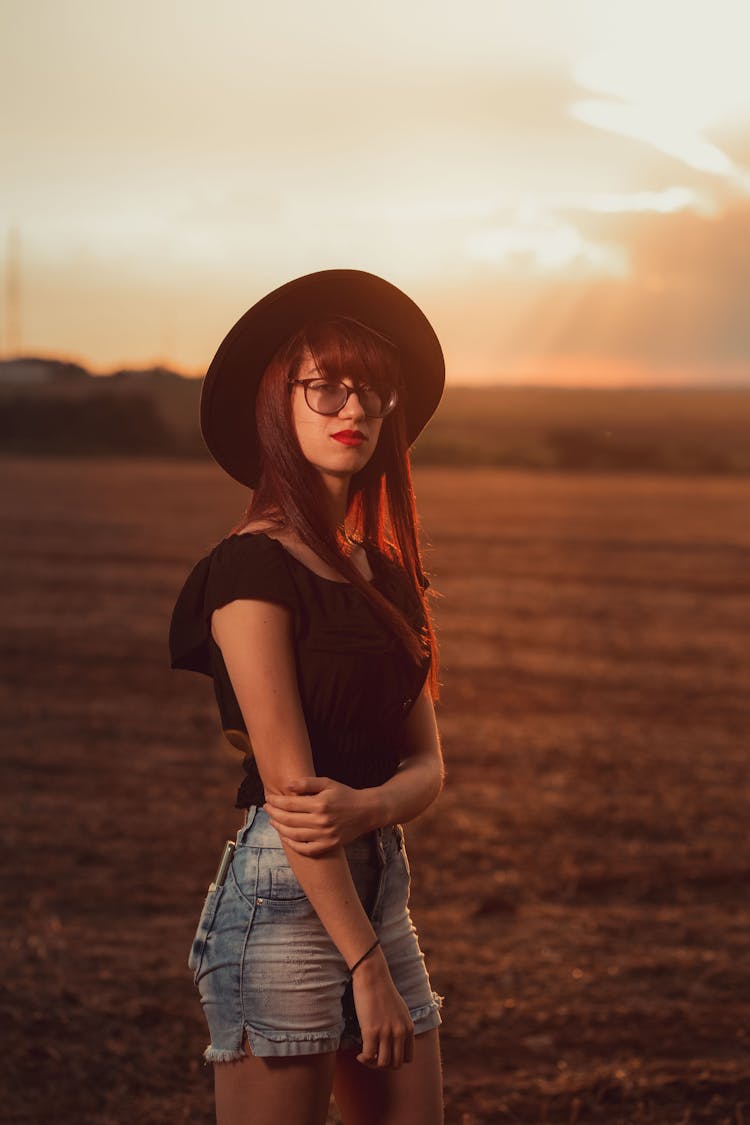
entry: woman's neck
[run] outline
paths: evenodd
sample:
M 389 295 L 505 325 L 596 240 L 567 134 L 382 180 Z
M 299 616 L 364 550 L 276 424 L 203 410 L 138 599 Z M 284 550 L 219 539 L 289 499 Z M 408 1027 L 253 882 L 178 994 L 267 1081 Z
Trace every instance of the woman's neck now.
M 334 533 L 345 526 L 346 517 L 349 500 L 349 492 L 351 477 L 350 473 L 342 477 L 320 473 L 322 478 L 326 520 Z

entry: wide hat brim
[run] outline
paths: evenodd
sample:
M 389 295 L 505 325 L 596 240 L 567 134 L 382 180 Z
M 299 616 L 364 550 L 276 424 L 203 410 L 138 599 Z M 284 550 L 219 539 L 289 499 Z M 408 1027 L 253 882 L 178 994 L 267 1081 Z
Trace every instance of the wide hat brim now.
M 435 331 L 417 304 L 396 286 L 375 275 L 360 270 L 325 270 L 299 277 L 272 291 L 248 310 L 229 331 L 216 352 L 203 381 L 200 404 L 200 431 L 212 457 L 231 477 L 253 489 L 259 480 L 259 446 L 255 420 L 255 399 L 262 375 L 278 348 L 307 322 L 323 316 L 340 315 L 354 318 L 386 336 L 399 348 L 404 385 L 402 394 L 408 443 L 412 444 L 436 410 L 444 389 L 445 367 L 443 353 Z

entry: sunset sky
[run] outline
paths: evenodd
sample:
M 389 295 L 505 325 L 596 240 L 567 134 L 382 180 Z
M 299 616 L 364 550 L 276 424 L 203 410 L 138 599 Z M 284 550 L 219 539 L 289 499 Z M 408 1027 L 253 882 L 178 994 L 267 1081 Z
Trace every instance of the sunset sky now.
M 73 358 L 98 371 L 163 362 L 202 375 L 222 337 L 243 311 L 276 285 L 311 270 L 345 266 L 379 273 L 411 293 L 432 320 L 445 349 L 449 380 L 584 385 L 750 383 L 750 4 L 745 0 L 545 0 L 500 0 L 279 3 L 142 0 L 0 0 L 2 350 Z M 21 302 L 9 314 L 9 291 L 18 282 Z

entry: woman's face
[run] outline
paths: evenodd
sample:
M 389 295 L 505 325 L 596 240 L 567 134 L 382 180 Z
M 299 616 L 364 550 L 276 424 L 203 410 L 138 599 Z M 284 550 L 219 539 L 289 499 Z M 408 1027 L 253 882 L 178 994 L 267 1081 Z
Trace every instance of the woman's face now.
M 317 413 L 307 405 L 304 386 L 296 384 L 291 392 L 293 420 L 298 441 L 304 457 L 322 473 L 338 476 L 350 475 L 359 471 L 368 463 L 375 450 L 384 419 L 367 417 L 356 392 L 350 395 L 345 405 L 335 414 L 325 415 Z M 312 357 L 307 353 L 297 375 L 298 379 L 324 378 L 316 367 Z M 341 380 L 348 388 L 355 385 L 351 378 L 345 377 Z

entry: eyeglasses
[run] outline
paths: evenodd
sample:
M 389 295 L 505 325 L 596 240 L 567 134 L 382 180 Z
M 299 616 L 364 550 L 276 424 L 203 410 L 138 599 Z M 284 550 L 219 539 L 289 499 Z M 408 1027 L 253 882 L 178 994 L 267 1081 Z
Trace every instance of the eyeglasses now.
M 380 390 L 371 386 L 350 387 L 339 381 L 331 381 L 315 377 L 306 379 L 292 379 L 288 381 L 290 389 L 295 385 L 303 386 L 308 407 L 321 415 L 336 415 L 346 404 L 352 394 L 356 393 L 367 418 L 382 418 L 392 412 L 398 402 L 398 391 L 394 388 Z

